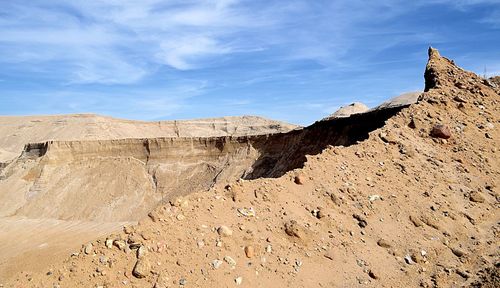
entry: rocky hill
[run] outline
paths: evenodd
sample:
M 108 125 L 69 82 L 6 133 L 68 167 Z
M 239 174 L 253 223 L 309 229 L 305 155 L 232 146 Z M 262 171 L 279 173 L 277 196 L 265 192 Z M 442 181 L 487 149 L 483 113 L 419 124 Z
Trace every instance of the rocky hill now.
M 76 141 L 50 141 L 26 146 L 22 155 L 3 169 L 4 183 L 22 178 L 40 188 L 28 197 L 21 197 L 10 203 L 23 203 L 13 214 L 30 218 L 42 211 L 54 218 L 86 217 L 119 221 L 133 218 L 137 213 L 115 215 L 107 209 L 123 203 L 115 200 L 128 192 L 134 200 L 124 206 L 154 198 L 158 187 L 165 187 L 180 179 L 198 179 L 181 183 L 169 191 L 164 201 L 137 224 L 128 223 L 120 230 L 95 240 L 66 238 L 82 248 L 67 253 L 64 261 L 39 257 L 37 270 L 29 267 L 37 255 L 50 255 L 53 250 L 6 259 L 17 263 L 6 270 L 4 287 L 285 287 L 499 287 L 499 196 L 500 163 L 496 147 L 499 142 L 500 96 L 494 84 L 460 68 L 431 48 L 425 74 L 425 91 L 414 104 L 369 111 L 349 117 L 320 121 L 308 127 L 284 133 L 239 137 L 185 138 L 166 138 L 80 142 Z M 68 211 L 60 208 L 75 195 L 46 210 L 53 200 L 38 202 L 41 196 L 57 199 L 69 191 L 79 192 L 78 187 L 86 187 L 81 191 L 93 191 L 90 198 L 78 198 Z M 106 196 L 103 206 L 83 211 L 77 207 L 108 193 L 118 186 L 119 193 Z M 212 168 L 193 173 L 200 163 Z M 190 186 L 191 182 L 206 183 L 206 186 Z M 188 186 L 181 194 L 175 191 Z M 208 177 L 200 182 L 197 177 Z

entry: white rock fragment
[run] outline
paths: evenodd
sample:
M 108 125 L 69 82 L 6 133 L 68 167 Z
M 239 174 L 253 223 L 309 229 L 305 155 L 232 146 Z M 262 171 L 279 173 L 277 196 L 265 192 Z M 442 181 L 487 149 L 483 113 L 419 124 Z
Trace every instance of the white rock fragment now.
M 225 256 L 224 259 L 225 262 L 229 264 L 233 269 L 235 265 L 236 267 L 236 262 L 233 258 L 229 256 Z
M 92 253 L 93 249 L 93 247 L 92 243 L 87 243 L 89 244 L 85 245 L 84 249 L 84 253 L 88 255 Z
M 108 238 L 108 239 L 105 240 L 105 245 L 108 249 L 112 248 L 113 244 L 113 239 Z
M 218 230 L 217 231 L 219 235 L 227 237 L 232 235 L 233 233 L 233 232 L 229 227 L 222 225 L 216 229 Z
M 235 280 L 236 285 L 241 285 L 243 280 L 244 279 L 240 276 L 241 277 L 237 277 Z
M 215 269 L 218 269 L 223 263 L 223 261 L 216 259 L 214 260 L 209 264 Z
M 248 217 L 254 217 L 256 216 L 255 209 L 254 211 L 253 207 L 249 207 L 251 208 L 238 208 L 237 211 L 242 215 Z

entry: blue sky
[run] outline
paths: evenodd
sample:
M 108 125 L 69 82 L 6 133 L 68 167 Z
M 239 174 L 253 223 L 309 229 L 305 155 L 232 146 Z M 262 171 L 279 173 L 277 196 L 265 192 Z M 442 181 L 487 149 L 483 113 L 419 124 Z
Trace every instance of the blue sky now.
M 309 124 L 353 101 L 360 101 L 372 106 L 401 93 L 423 89 L 423 73 L 429 44 L 465 68 L 483 74 L 485 68 L 488 75 L 500 74 L 500 0 L 361 1 L 351 0 L 280 0 L 183 0 L 35 1 L 0 0 L 0 115 L 11 115 L 81 113 L 97 113 L 123 118 L 147 120 L 200 118 L 230 115 L 258 115 L 304 125 Z

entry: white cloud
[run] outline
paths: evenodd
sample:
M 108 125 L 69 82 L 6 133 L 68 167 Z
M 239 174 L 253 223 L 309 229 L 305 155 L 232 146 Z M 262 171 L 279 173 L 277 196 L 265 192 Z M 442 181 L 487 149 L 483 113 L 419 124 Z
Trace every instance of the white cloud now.
M 166 65 L 179 70 L 200 69 L 212 64 L 221 57 L 233 54 L 259 51 L 274 53 L 272 61 L 283 62 L 301 60 L 312 60 L 327 66 L 343 65 L 342 60 L 352 47 L 359 45 L 364 37 L 374 37 L 370 47 L 375 53 L 405 41 L 431 42 L 436 36 L 429 33 L 408 33 L 396 27 L 390 28 L 401 34 L 379 40 L 375 36 L 384 33 L 376 24 L 404 14 L 417 7 L 439 3 L 460 7 L 495 2 L 491 0 L 443 0 L 417 1 L 403 5 L 397 0 L 367 1 L 312 1 L 300 0 L 259 2 L 236 0 L 145 0 L 141 1 L 123 0 L 93 1 L 79 0 L 69 1 L 56 0 L 52 1 L 8 2 L 2 3 L 4 12 L 0 15 L 0 63 L 46 64 L 48 70 L 54 69 L 65 75 L 68 83 L 82 83 L 127 84 L 137 82 L 158 69 L 158 65 Z M 483 20 L 497 25 L 499 17 L 492 12 L 491 17 Z M 359 62 L 371 55 L 359 55 Z
M 57 8 L 39 3 L 28 5 L 12 5 L 10 13 L 0 19 L 0 49 L 6 57 L 1 62 L 31 62 L 56 62 L 66 68 L 71 76 L 70 83 L 132 83 L 138 81 L 147 74 L 148 66 L 155 68 L 157 62 L 182 70 L 197 68 L 203 61 L 212 56 L 229 53 L 231 49 L 228 45 L 220 43 L 219 37 L 232 33 L 233 26 L 243 25 L 229 9 L 238 1 L 202 1 L 200 5 L 182 1 L 111 1 L 101 2 L 77 1 L 69 6 L 63 2 L 52 2 Z M 18 21 L 25 18 L 27 22 Z M 37 15 L 31 18 L 27 15 Z
M 191 36 L 189 37 L 167 41 L 162 41 L 160 45 L 162 49 L 158 56 L 160 60 L 170 66 L 180 70 L 186 70 L 196 68 L 196 60 L 200 57 L 207 57 L 213 55 L 217 55 L 229 53 L 231 52 L 231 48 L 222 46 L 213 39 L 205 36 Z

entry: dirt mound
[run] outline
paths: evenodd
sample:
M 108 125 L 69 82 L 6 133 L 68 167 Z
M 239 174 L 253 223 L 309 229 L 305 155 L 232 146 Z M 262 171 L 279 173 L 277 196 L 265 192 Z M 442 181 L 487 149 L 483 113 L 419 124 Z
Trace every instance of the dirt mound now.
M 335 118 L 349 117 L 353 114 L 356 114 L 363 113 L 369 110 L 369 108 L 364 104 L 359 102 L 355 102 L 345 106 L 344 106 L 340 108 L 332 114 L 322 120 L 336 119 Z
M 418 99 L 422 93 L 420 92 L 409 92 L 400 95 L 389 100 L 374 108 L 373 109 L 375 110 L 388 108 L 395 107 L 399 107 L 416 103 Z
M 85 244 L 64 262 L 51 264 L 41 273 L 24 272 L 12 275 L 6 286 L 37 287 L 122 287 L 230 287 L 238 285 L 245 287 L 446 287 L 484 283 L 493 287 L 498 286 L 498 224 L 500 164 L 496 146 L 499 142 L 500 95 L 486 80 L 459 68 L 431 48 L 425 74 L 426 88 L 416 104 L 395 109 L 377 110 L 331 121 L 320 121 L 309 127 L 287 133 L 240 138 L 214 138 L 208 155 L 235 155 L 221 152 L 239 150 L 244 155 L 252 154 L 241 176 L 247 180 L 212 182 L 212 189 L 170 199 L 170 204 L 159 206 L 137 225 L 127 225 L 122 231 Z M 64 143 L 47 143 L 25 149 L 25 160 L 57 163 L 59 150 L 73 156 L 71 163 L 81 162 L 106 145 L 85 151 L 72 142 Z M 121 150 L 111 145 L 103 152 L 133 151 L 133 158 L 163 153 L 161 147 L 170 140 L 141 148 L 140 142 Z M 90 165 L 83 162 L 82 169 Z

